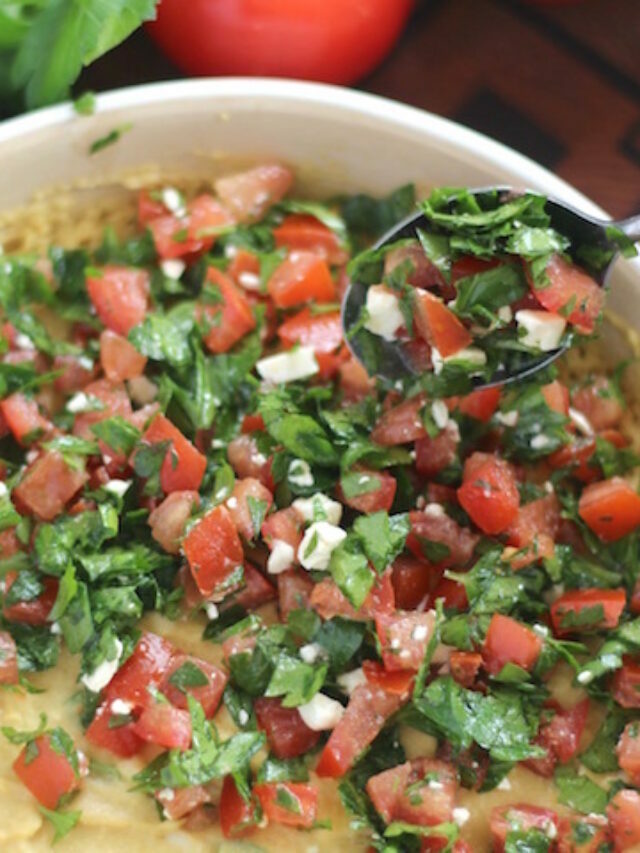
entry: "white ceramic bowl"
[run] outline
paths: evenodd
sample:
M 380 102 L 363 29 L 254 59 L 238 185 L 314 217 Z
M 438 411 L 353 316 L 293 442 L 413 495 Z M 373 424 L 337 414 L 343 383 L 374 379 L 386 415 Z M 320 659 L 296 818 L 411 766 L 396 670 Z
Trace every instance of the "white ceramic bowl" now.
M 78 117 L 69 103 L 45 109 L 0 125 L 0 212 L 25 203 L 36 190 L 80 180 L 108 180 L 124 170 L 154 164 L 206 175 L 218 173 L 238 163 L 273 157 L 296 166 L 302 190 L 325 196 L 340 192 L 363 191 L 381 194 L 411 180 L 422 186 L 510 184 L 549 193 L 593 214 L 607 216 L 594 203 L 546 169 L 501 144 L 437 116 L 381 98 L 341 88 L 306 83 L 268 79 L 221 78 L 154 84 L 101 94 L 93 117 Z M 620 262 L 614 274 L 610 307 L 640 329 L 640 262 Z M 91 142 L 117 127 L 131 123 L 133 127 L 115 144 L 92 156 L 87 153 Z

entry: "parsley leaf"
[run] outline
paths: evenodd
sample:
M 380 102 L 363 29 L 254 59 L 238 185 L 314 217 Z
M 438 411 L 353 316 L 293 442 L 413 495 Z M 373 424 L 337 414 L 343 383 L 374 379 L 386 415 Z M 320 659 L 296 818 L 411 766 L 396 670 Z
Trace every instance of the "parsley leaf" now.
M 82 815 L 82 811 L 67 811 L 51 810 L 39 804 L 38 809 L 43 815 L 52 825 L 54 829 L 54 836 L 52 842 L 54 845 L 63 838 L 76 826 Z

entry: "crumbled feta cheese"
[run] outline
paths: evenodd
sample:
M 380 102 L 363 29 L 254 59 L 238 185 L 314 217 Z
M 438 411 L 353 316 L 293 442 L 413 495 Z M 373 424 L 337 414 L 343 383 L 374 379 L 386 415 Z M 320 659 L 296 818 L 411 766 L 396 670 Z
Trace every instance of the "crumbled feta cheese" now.
M 577 676 L 577 680 L 580 684 L 584 685 L 589 684 L 593 680 L 594 676 L 592 672 L 588 671 L 581 671 Z
M 372 333 L 390 341 L 395 339 L 397 330 L 404 325 L 404 318 L 400 309 L 398 299 L 385 285 L 374 285 L 367 289 L 366 305 L 367 317 L 364 328 Z
M 174 280 L 178 280 L 182 275 L 186 268 L 186 264 L 182 261 L 178 259 L 169 259 L 161 262 L 160 267 L 164 275 L 168 278 Z
M 273 543 L 273 547 L 271 552 L 267 561 L 267 570 L 269 574 L 279 574 L 289 569 L 293 564 L 295 555 L 293 546 L 283 540 L 275 539 Z
M 504 777 L 497 786 L 498 791 L 499 790 L 504 790 L 509 791 L 512 787 L 510 782 L 508 778 Z
M 4 482 L 0 481 L 0 498 L 2 498 L 8 495 L 8 490 L 6 485 Z
M 260 276 L 255 273 L 244 271 L 238 277 L 238 283 L 247 290 L 254 291 L 259 291 L 261 286 L 261 281 Z
M 156 384 L 143 375 L 131 379 L 127 382 L 129 394 L 133 402 L 140 406 L 144 406 L 149 404 L 155 400 L 158 392 L 158 388 Z
M 301 346 L 291 350 L 275 354 L 257 361 L 256 368 L 261 378 L 276 384 L 290 382 L 309 377 L 319 372 L 319 368 L 313 348 L 308 346 Z
M 507 427 L 514 427 L 517 425 L 519 418 L 519 412 L 516 410 L 510 410 L 506 412 L 497 412 L 495 415 L 495 419 L 501 424 Z
M 424 508 L 424 514 L 432 518 L 436 518 L 445 516 L 446 514 L 444 507 L 438 503 L 433 502 L 427 504 Z
M 18 333 L 15 337 L 14 342 L 17 348 L 23 350 L 30 350 L 35 348 L 32 339 L 23 333 Z
M 338 675 L 336 680 L 338 685 L 344 693 L 350 696 L 357 687 L 365 685 L 368 683 L 362 667 L 360 667 Z
M 245 726 L 249 721 L 249 714 L 245 709 L 241 708 L 238 713 L 238 721 L 241 726 Z
M 300 647 L 299 652 L 300 657 L 305 663 L 312 664 L 316 662 L 320 658 L 326 656 L 324 648 L 319 643 L 311 642 Z
M 457 807 L 453 809 L 452 814 L 454 822 L 459 826 L 463 825 L 469 820 L 470 816 L 470 812 L 467 808 L 461 807 Z
M 321 693 L 316 693 L 309 702 L 298 707 L 298 711 L 304 722 L 308 727 L 314 731 L 323 731 L 333 729 L 340 721 L 344 713 L 344 707 L 337 701 Z
M 432 347 L 431 352 L 431 359 L 434 372 L 437 375 L 441 373 L 443 369 L 444 365 L 444 360 L 438 349 L 436 347 Z
M 305 488 L 313 486 L 314 482 L 313 474 L 310 465 L 306 460 L 298 459 L 291 460 L 288 470 L 288 480 L 290 484 L 301 488 Z
M 483 367 L 486 363 L 487 359 L 484 351 L 476 347 L 467 347 L 444 358 L 444 363 L 463 363 L 472 367 Z M 433 361 L 433 349 L 432 351 L 432 363 Z
M 93 410 L 95 407 L 95 398 L 92 397 L 81 391 L 77 393 L 66 402 L 66 410 L 75 414 Z
M 228 243 L 225 247 L 224 254 L 226 258 L 231 259 L 235 258 L 238 253 L 238 247 Z
M 111 680 L 117 671 L 119 662 L 123 652 L 123 646 L 119 639 L 115 638 L 116 652 L 116 657 L 112 660 L 103 660 L 93 672 L 82 675 L 81 680 L 85 687 L 93 693 L 99 693 Z
M 432 403 L 431 412 L 434 422 L 439 429 L 444 429 L 449 421 L 449 412 L 446 403 L 442 400 L 437 400 Z
M 130 714 L 134 707 L 134 704 L 124 700 L 120 699 L 114 699 L 111 704 L 110 709 L 113 714 L 122 715 L 126 715 Z
M 60 635 L 62 634 L 62 630 L 60 625 L 59 622 L 55 621 L 50 625 L 50 630 L 51 634 L 56 635 Z
M 206 602 L 204 607 L 208 620 L 213 621 L 217 620 L 219 617 L 219 609 L 214 602 Z
M 347 536 L 346 531 L 326 521 L 319 521 L 311 524 L 306 531 L 298 550 L 298 559 L 303 567 L 309 570 L 324 570 L 328 569 L 332 552 Z
M 234 496 L 230 496 L 226 502 L 228 508 L 233 510 L 237 508 L 238 506 L 238 499 Z
M 161 194 L 162 201 L 164 205 L 170 212 L 179 217 L 186 215 L 186 209 L 184 199 L 181 193 L 176 189 L 172 187 L 168 187 L 163 190 Z
M 588 418 L 581 412 L 573 407 L 569 407 L 568 411 L 569 417 L 580 433 L 581 433 L 585 436 L 590 437 L 594 435 L 594 430 Z
M 215 450 L 216 449 L 220 449 L 224 448 L 227 444 L 222 440 L 217 438 L 213 438 L 211 442 L 211 448 Z
M 534 436 L 531 440 L 530 444 L 532 449 L 537 450 L 543 450 L 554 445 L 553 439 L 544 434 L 539 434 Z
M 170 788 L 162 788 L 157 793 L 157 797 L 162 800 L 169 802 L 173 801 L 175 797 L 175 791 Z
M 323 521 L 327 521 L 331 524 L 338 525 L 341 519 L 343 508 L 339 502 L 333 500 L 321 493 L 317 493 L 308 498 L 299 498 L 292 502 L 292 506 L 303 522 Z
M 500 321 L 505 324 L 509 324 L 513 318 L 513 313 L 511 307 L 507 305 L 501 306 L 498 310 L 497 315 Z
M 519 340 L 526 346 L 538 349 L 544 352 L 551 351 L 558 347 L 566 326 L 566 321 L 562 316 L 550 312 L 525 309 L 516 312 L 515 317 L 519 330 Z
M 119 497 L 123 497 L 131 485 L 133 480 L 111 479 L 102 487 L 107 491 Z
M 412 639 L 417 642 L 423 641 L 427 638 L 428 634 L 428 630 L 426 625 L 417 625 L 414 629 L 411 635 Z

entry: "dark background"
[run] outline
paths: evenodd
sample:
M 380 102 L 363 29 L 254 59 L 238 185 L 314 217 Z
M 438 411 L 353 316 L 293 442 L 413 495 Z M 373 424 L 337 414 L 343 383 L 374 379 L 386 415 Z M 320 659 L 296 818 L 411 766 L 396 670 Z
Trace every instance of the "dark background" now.
M 591 0 L 563 5 L 547 5 L 505 0 L 423 0 L 394 51 L 380 68 L 360 83 L 359 87 L 454 119 L 490 135 L 531 156 L 578 187 L 616 217 L 640 212 L 640 0 Z M 75 90 L 103 89 L 182 76 L 141 31 L 85 71 Z

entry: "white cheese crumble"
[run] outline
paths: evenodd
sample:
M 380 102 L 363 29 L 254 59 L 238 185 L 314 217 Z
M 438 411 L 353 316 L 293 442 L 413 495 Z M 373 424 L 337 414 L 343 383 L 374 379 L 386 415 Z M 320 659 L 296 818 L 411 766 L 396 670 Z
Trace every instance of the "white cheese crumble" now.
M 344 707 L 337 701 L 321 693 L 317 693 L 309 702 L 298 707 L 298 711 L 305 724 L 314 731 L 321 731 L 333 729 L 340 721 L 344 713 Z
M 116 653 L 114 660 L 103 660 L 93 672 L 82 675 L 81 680 L 85 687 L 93 693 L 99 693 L 111 680 L 117 671 L 119 662 L 123 652 L 123 646 L 120 640 L 115 638 Z
M 217 620 L 219 616 L 219 609 L 215 603 L 211 602 L 206 602 L 204 607 L 208 620 L 213 621 Z
M 239 273 L 238 282 L 244 289 L 252 291 L 259 291 L 261 286 L 261 281 L 260 276 L 255 273 L 247 271 Z
M 318 373 L 319 369 L 313 348 L 308 346 L 301 346 L 291 350 L 275 354 L 257 361 L 256 368 L 261 378 L 276 384 L 284 383 L 306 378 Z
M 459 826 L 463 825 L 469 820 L 470 816 L 470 812 L 467 808 L 461 807 L 457 807 L 453 809 L 452 814 L 454 822 Z
M 168 187 L 163 190 L 161 194 L 162 201 L 164 205 L 170 212 L 179 217 L 186 215 L 186 209 L 184 199 L 181 193 L 176 189 L 172 187 Z
M 300 658 L 306 663 L 313 664 L 320 658 L 324 657 L 326 653 L 323 647 L 319 643 L 311 642 L 300 647 L 299 652 Z
M 133 402 L 140 406 L 147 405 L 155 400 L 158 392 L 158 386 L 146 377 L 142 375 L 141 376 L 128 380 L 127 384 L 130 396 Z
M 404 318 L 400 309 L 398 298 L 387 288 L 383 285 L 375 285 L 368 288 L 365 307 L 368 315 L 363 327 L 372 333 L 390 341 L 395 339 L 397 330 L 404 325 Z
M 308 498 L 299 498 L 292 502 L 292 507 L 303 522 L 327 521 L 331 524 L 338 525 L 341 519 L 343 508 L 340 503 L 331 499 L 322 493 L 317 493 Z
M 519 412 L 516 410 L 510 410 L 506 412 L 497 412 L 495 415 L 495 419 L 501 424 L 507 427 L 514 427 L 517 425 L 519 418 Z
M 245 709 L 241 708 L 238 713 L 238 720 L 241 726 L 245 726 L 249 720 L 249 714 Z
M 0 498 L 2 498 L 8 495 L 8 490 L 6 485 L 4 482 L 0 481 Z
M 519 330 L 519 341 L 525 345 L 545 352 L 554 350 L 558 347 L 566 326 L 566 320 L 559 315 L 544 311 L 524 309 L 516 312 L 515 317 Z
M 505 324 L 509 324 L 513 318 L 513 313 L 511 307 L 507 305 L 501 306 L 498 310 L 497 315 L 500 321 Z
M 497 786 L 498 791 L 499 790 L 504 790 L 508 791 L 512 789 L 511 783 L 507 777 L 504 777 Z
M 486 365 L 487 359 L 485 352 L 479 348 L 471 346 L 460 350 L 443 359 L 444 363 L 463 363 L 468 366 L 481 368 Z M 432 351 L 432 362 L 433 360 L 433 349 Z
M 552 439 L 544 434 L 538 434 L 532 438 L 530 444 L 532 449 L 537 450 L 543 450 L 554 445 L 553 439 Z
M 110 708 L 112 714 L 122 715 L 126 715 L 130 714 L 134 707 L 133 703 L 120 699 L 116 699 L 112 701 Z
M 178 280 L 182 275 L 186 268 L 186 264 L 182 261 L 178 259 L 169 259 L 161 262 L 160 267 L 164 275 L 168 278 L 174 280 Z
M 367 684 L 367 680 L 362 667 L 338 675 L 336 680 L 338 685 L 344 693 L 350 696 L 356 688 Z
M 157 793 L 157 797 L 162 800 L 169 802 L 173 801 L 175 797 L 175 791 L 170 788 L 162 788 Z
M 35 348 L 33 341 L 30 337 L 23 333 L 18 333 L 15 337 L 14 342 L 17 348 L 23 350 L 30 350 Z
M 102 487 L 107 491 L 119 497 L 123 497 L 132 484 L 132 480 L 111 479 Z
M 573 424 L 576 426 L 577 430 L 585 436 L 589 437 L 593 436 L 595 432 L 588 418 L 583 413 L 576 409 L 569 407 L 568 412 L 570 418 Z
M 582 671 L 577 676 L 577 680 L 580 684 L 584 685 L 588 684 L 593 680 L 594 676 L 590 671 Z
M 446 514 L 444 507 L 438 503 L 433 502 L 429 503 L 425 506 L 423 511 L 425 515 L 431 518 L 435 518 L 444 517 Z
M 290 462 L 287 475 L 289 483 L 300 488 L 306 488 L 314 485 L 314 479 L 310 464 L 305 460 L 299 459 L 295 459 Z
M 431 412 L 433 419 L 437 427 L 442 430 L 446 427 L 449 421 L 449 411 L 446 403 L 442 400 L 437 400 L 432 403 Z
M 306 531 L 298 550 L 298 560 L 306 570 L 327 570 L 333 550 L 347 537 L 346 531 L 326 521 L 319 521 L 311 524 Z
M 289 569 L 293 564 L 295 556 L 294 549 L 291 545 L 283 540 L 275 539 L 273 543 L 273 547 L 271 552 L 267 561 L 267 570 L 269 574 L 279 574 Z
M 96 404 L 96 398 L 83 392 L 78 392 L 68 400 L 65 407 L 67 411 L 75 414 L 95 410 Z

